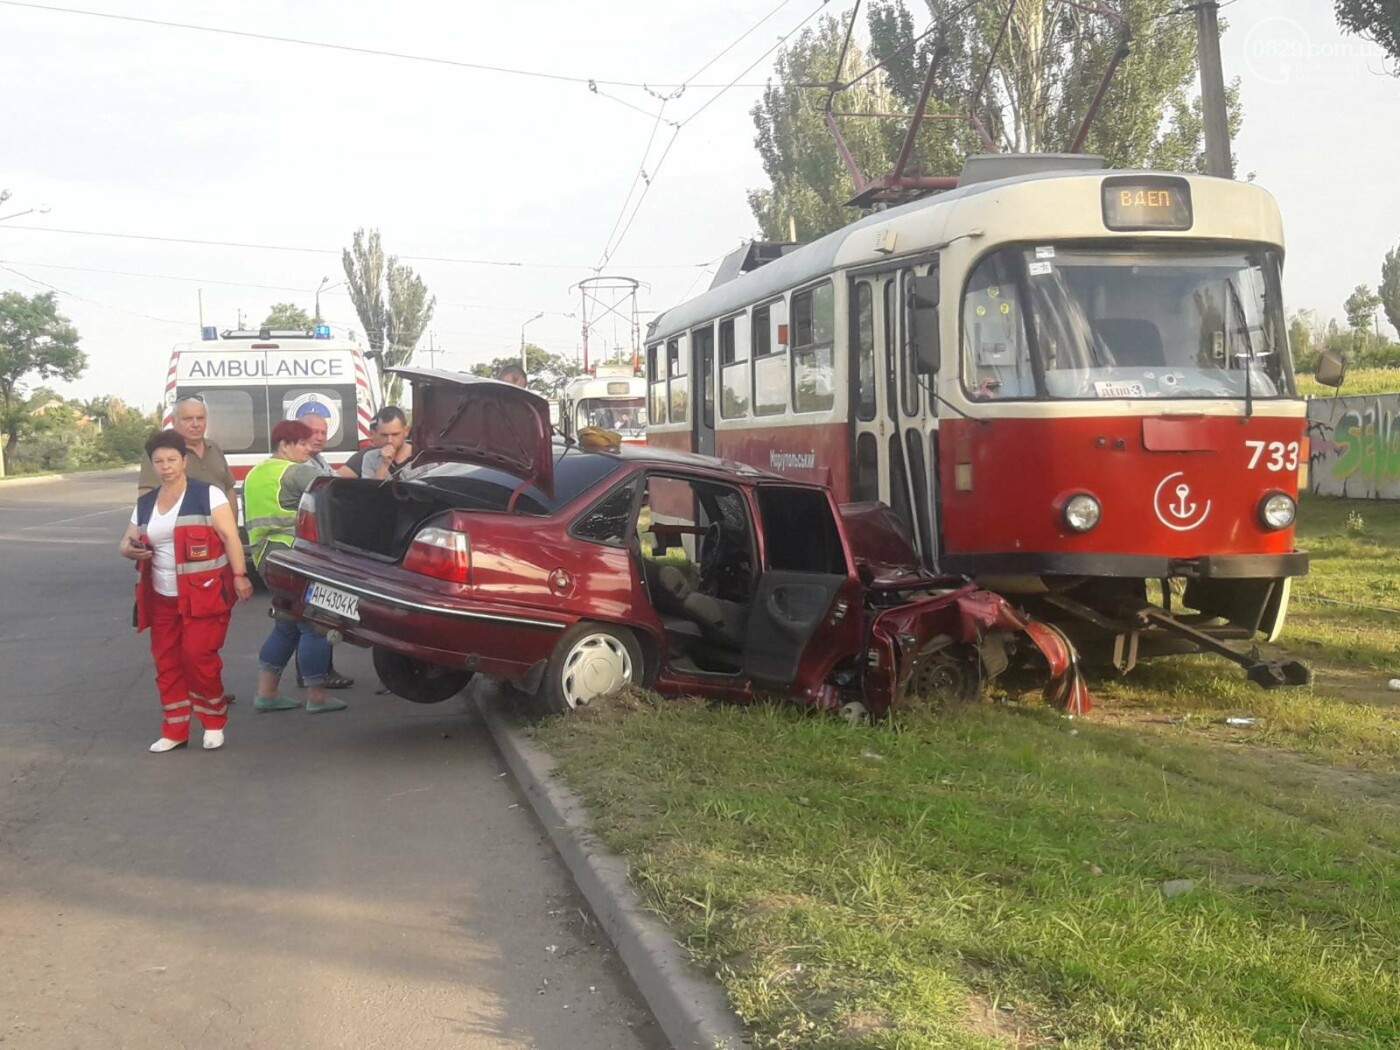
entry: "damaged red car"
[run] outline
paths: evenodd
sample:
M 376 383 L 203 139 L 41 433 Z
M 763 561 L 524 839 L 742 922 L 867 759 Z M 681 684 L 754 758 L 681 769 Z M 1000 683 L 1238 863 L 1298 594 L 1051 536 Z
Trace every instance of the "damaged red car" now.
M 372 647 L 376 672 L 393 693 L 420 704 L 446 700 L 479 672 L 515 682 L 549 712 L 567 712 L 627 685 L 736 701 L 779 694 L 805 704 L 879 717 L 909 691 L 970 695 L 1015 660 L 1033 656 L 1047 676 L 1047 698 L 1078 712 L 1088 703 L 1068 641 L 965 580 L 924 574 L 899 521 L 880 504 L 839 507 L 828 489 L 712 458 L 600 441 L 566 442 L 553 436 L 545 399 L 507 384 L 440 370 L 397 369 L 413 386 L 414 465 L 393 480 L 321 479 L 302 499 L 294 546 L 270 554 L 263 570 L 278 614 L 302 618 L 353 644 Z

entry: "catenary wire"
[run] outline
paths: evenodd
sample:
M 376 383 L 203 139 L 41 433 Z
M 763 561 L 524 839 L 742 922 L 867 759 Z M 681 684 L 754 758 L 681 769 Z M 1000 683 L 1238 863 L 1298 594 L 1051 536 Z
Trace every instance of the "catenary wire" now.
M 199 284 L 314 295 L 317 288 L 310 286 L 280 286 L 233 281 L 222 279 L 87 267 L 0 258 L 0 264 L 142 279 Z M 438 306 L 515 314 L 527 311 L 533 307 L 465 302 L 437 299 Z M 322 296 L 350 297 L 343 289 L 332 288 L 321 292 Z M 556 316 L 566 316 L 557 311 L 546 312 Z
M 28 2 L 24 0 L 0 0 L 2 6 L 81 16 L 237 37 L 248 39 L 453 67 L 477 71 L 583 85 L 592 84 L 615 87 L 644 89 L 649 85 L 659 88 L 673 88 L 681 85 L 673 83 L 647 82 L 579 76 L 474 62 L 301 38 L 92 10 Z M 718 84 L 693 85 L 693 87 L 718 87 Z
M 600 272 L 607 264 L 615 250 L 614 240 L 631 204 L 639 183 L 645 180 L 648 185 L 655 174 L 674 140 L 679 124 L 673 121 L 667 122 L 675 130 L 651 177 L 646 174 L 647 163 L 668 103 L 680 97 L 690 83 L 785 7 L 792 0 L 782 0 L 777 5 L 703 65 L 669 94 L 664 96 L 648 89 L 661 103 L 636 172 L 606 240 L 594 272 Z
M 656 180 L 664 162 L 681 131 L 730 89 L 737 86 L 742 77 L 767 58 L 792 36 L 802 29 L 827 6 L 830 0 L 820 0 L 819 4 L 798 24 L 782 36 L 732 81 L 720 89 L 688 116 L 676 125 L 664 151 L 650 174 L 625 225 L 609 249 L 605 249 L 602 260 L 596 270 L 600 270 L 617 252 L 641 209 L 642 204 Z
M 76 294 L 28 275 L 7 265 L 0 264 L 0 269 L 15 275 L 28 282 L 56 293 L 101 308 L 115 311 L 161 323 L 175 325 L 185 328 L 189 328 L 190 322 L 158 317 L 111 305 Z
M 280 245 L 226 241 L 63 228 L 7 223 L 4 229 L 37 232 L 206 246 L 330 255 L 340 256 L 344 249 Z M 576 270 L 590 269 L 586 264 L 546 263 L 400 254 L 397 258 L 406 261 L 521 268 Z M 645 264 L 644 269 L 691 269 L 705 266 L 704 262 Z

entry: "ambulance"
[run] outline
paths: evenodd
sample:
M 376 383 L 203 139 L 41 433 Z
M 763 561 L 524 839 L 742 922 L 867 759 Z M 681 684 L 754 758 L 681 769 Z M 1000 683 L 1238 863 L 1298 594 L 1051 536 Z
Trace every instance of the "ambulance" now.
M 355 342 L 335 339 L 328 325 L 319 325 L 307 331 L 203 329 L 201 342 L 176 345 L 172 350 L 164 396 L 164 426 L 172 425 L 175 402 L 192 395 L 203 400 L 208 411 L 208 435 L 224 452 L 239 486 L 250 469 L 271 454 L 270 431 L 278 421 L 321 414 L 327 421 L 329 434 L 323 455 L 333 465 L 340 465 L 370 438 L 370 424 L 380 405 L 380 390 L 365 353 Z

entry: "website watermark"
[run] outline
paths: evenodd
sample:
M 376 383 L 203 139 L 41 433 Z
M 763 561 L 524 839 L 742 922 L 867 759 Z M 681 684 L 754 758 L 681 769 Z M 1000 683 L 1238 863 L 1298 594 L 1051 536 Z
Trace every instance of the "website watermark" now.
M 1316 40 L 1300 23 L 1289 17 L 1276 15 L 1263 18 L 1248 29 L 1243 38 L 1243 54 L 1246 71 L 1259 81 L 1271 85 L 1299 84 L 1314 85 L 1337 82 L 1380 70 L 1388 57 L 1380 46 L 1361 37 L 1339 36 Z

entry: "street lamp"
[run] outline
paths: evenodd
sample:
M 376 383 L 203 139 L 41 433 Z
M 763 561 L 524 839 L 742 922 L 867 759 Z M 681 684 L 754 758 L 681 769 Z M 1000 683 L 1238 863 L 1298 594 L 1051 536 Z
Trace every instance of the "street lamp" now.
M 348 282 L 342 281 L 328 287 L 329 277 L 327 276 L 323 278 L 315 292 L 315 323 L 319 325 L 322 321 L 322 318 L 319 305 L 319 301 L 322 291 L 327 291 L 344 286 Z
M 536 314 L 524 322 L 521 326 L 520 357 L 522 370 L 528 378 L 529 373 L 526 357 L 525 328 L 531 323 L 545 316 L 545 311 L 541 311 Z
M 0 221 L 11 219 L 34 213 L 45 214 L 49 213 L 51 209 L 50 205 L 46 204 L 42 204 L 36 207 L 32 207 L 25 210 L 0 217 Z M 0 202 L 8 198 L 9 191 L 3 191 L 4 195 L 0 197 Z

